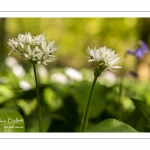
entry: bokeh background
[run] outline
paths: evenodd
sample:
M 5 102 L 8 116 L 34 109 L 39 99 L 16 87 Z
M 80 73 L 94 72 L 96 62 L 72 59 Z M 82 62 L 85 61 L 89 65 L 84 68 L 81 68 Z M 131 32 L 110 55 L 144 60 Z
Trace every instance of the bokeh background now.
M 150 23 L 150 18 L 0 18 L 0 25 L 0 55 L 6 57 L 10 50 L 7 45 L 7 42 L 9 38 L 17 37 L 19 33 L 23 34 L 29 32 L 34 36 L 38 34 L 44 34 L 48 39 L 50 41 L 54 39 L 57 42 L 54 44 L 62 46 L 57 55 L 59 56 L 59 60 L 56 62 L 58 66 L 68 66 L 73 67 L 78 69 L 87 65 L 87 62 L 85 49 L 89 46 L 92 48 L 95 47 L 100 48 L 98 47 L 106 45 L 109 47 L 116 50 L 122 58 L 127 49 L 134 49 L 137 45 L 137 40 L 142 40 L 149 45 L 150 37 L 149 33 L 150 31 L 149 27 Z M 19 57 L 17 55 L 13 54 L 15 57 Z M 132 62 L 128 62 L 129 64 Z
M 8 40 L 21 34 L 30 32 L 34 36 L 39 34 L 43 34 L 47 37 L 48 41 L 55 40 L 55 45 L 60 46 L 60 50 L 56 53 L 58 59 L 52 63 L 49 63 L 47 66 L 39 65 L 38 69 L 40 80 L 40 92 L 42 100 L 42 106 L 44 126 L 44 132 L 78 132 L 80 127 L 82 117 L 93 78 L 92 64 L 88 62 L 87 57 L 86 49 L 89 45 L 90 48 L 106 46 L 115 50 L 124 61 L 121 62 L 122 69 L 117 70 L 115 73 L 107 71 L 98 81 L 93 98 L 91 109 L 90 122 L 88 128 L 103 120 L 109 118 L 116 118 L 130 125 L 139 131 L 145 132 L 150 131 L 150 127 L 143 116 L 139 117 L 140 112 L 136 108 L 129 96 L 133 96 L 145 102 L 149 108 L 150 102 L 149 77 L 149 63 L 150 57 L 148 52 L 139 62 L 135 57 L 130 55 L 124 58 L 127 50 L 134 50 L 139 46 L 137 41 L 142 40 L 150 47 L 150 18 L 0 18 L 0 108 L 9 107 L 17 109 L 21 113 L 25 120 L 27 132 L 38 132 L 37 109 L 35 86 L 31 64 L 25 60 L 15 52 L 13 52 L 8 56 L 11 49 L 7 45 Z M 121 98 L 119 98 L 119 87 L 121 77 L 122 92 Z M 139 118 L 137 121 L 137 115 Z

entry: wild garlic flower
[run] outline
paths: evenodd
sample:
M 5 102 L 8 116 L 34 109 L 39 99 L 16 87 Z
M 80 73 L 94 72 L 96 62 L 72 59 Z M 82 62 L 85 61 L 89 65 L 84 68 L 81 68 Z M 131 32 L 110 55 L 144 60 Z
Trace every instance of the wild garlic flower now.
M 54 40 L 48 43 L 45 38 L 44 35 L 41 34 L 36 36 L 32 36 L 31 33 L 27 33 L 25 34 L 19 34 L 17 38 L 15 38 L 9 39 L 8 44 L 12 49 L 10 53 L 9 54 L 13 51 L 17 52 L 20 55 L 24 58 L 28 60 L 33 64 L 42 64 L 47 65 L 48 62 L 51 62 L 55 60 L 57 56 L 53 55 L 57 50 L 58 52 L 59 47 L 58 46 L 54 46 L 55 41 Z
M 90 49 L 89 46 L 86 50 L 89 55 L 89 62 L 93 62 L 94 66 L 94 75 L 96 76 L 100 76 L 101 72 L 108 69 L 112 71 L 115 71 L 112 69 L 116 68 L 120 68 L 122 67 L 118 66 L 118 64 L 120 61 L 120 57 L 118 57 L 118 54 L 115 54 L 114 50 L 110 49 L 112 48 L 108 48 L 105 46 L 103 47 L 98 48 L 100 49 L 93 48 L 95 49 Z

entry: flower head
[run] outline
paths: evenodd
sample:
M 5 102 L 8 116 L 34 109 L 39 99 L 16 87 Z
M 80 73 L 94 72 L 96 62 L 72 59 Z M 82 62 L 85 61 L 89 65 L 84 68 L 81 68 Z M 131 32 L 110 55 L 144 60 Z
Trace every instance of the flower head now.
M 42 64 L 47 65 L 48 62 L 51 62 L 55 60 L 56 56 L 54 55 L 53 55 L 59 48 L 58 46 L 54 46 L 55 41 L 54 40 L 48 43 L 45 38 L 44 35 L 41 34 L 36 36 L 32 36 L 31 33 L 27 33 L 25 34 L 19 34 L 17 38 L 15 38 L 9 39 L 8 44 L 12 49 L 10 53 L 9 54 L 13 51 L 17 52 L 20 55 L 24 58 L 28 60 L 33 64 Z
M 146 44 L 147 43 L 142 42 L 144 41 L 139 41 L 140 47 L 138 48 L 133 51 L 128 50 L 127 53 L 128 54 L 134 55 L 137 59 L 141 59 L 143 57 L 144 53 L 147 53 L 148 52 L 148 48 Z
M 94 74 L 95 76 L 99 76 L 100 75 L 102 71 L 109 69 L 109 70 L 114 71 L 113 69 L 116 68 L 120 68 L 122 67 L 118 66 L 118 64 L 120 61 L 120 56 L 119 58 L 117 53 L 116 55 L 114 52 L 115 51 L 111 49 L 106 47 L 106 46 L 102 47 L 98 48 L 100 49 L 93 48 L 95 49 L 90 49 L 89 46 L 86 50 L 89 55 L 89 62 L 93 62 L 94 66 Z

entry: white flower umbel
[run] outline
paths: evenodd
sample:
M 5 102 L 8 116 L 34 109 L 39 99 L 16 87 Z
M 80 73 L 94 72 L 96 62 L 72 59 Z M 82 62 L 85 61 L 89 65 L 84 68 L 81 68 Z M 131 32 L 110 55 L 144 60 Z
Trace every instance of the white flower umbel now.
M 103 71 L 108 69 L 114 71 L 113 69 L 116 68 L 121 68 L 118 64 L 120 61 L 120 56 L 119 58 L 117 53 L 116 55 L 113 50 L 105 46 L 103 47 L 98 48 L 100 49 L 93 48 L 95 49 L 90 49 L 89 46 L 86 50 L 89 55 L 89 62 L 93 62 L 94 66 L 94 76 L 95 76 L 93 81 L 91 89 L 87 103 L 85 111 L 82 122 L 81 126 L 81 130 L 80 131 L 82 132 L 86 130 L 86 127 L 88 123 L 89 114 L 89 110 L 91 102 L 91 99 L 94 89 L 97 79 L 101 74 Z
M 37 97 L 38 105 L 38 113 L 39 127 L 39 131 L 42 132 L 43 130 L 42 116 L 40 100 L 40 95 L 39 91 L 38 78 L 36 68 L 36 64 L 42 64 L 47 65 L 48 62 L 51 62 L 55 60 L 57 56 L 53 55 L 59 48 L 60 47 L 54 46 L 55 41 L 47 42 L 45 37 L 41 34 L 36 36 L 32 36 L 31 33 L 27 33 L 25 34 L 19 34 L 17 38 L 15 38 L 9 39 L 8 44 L 12 49 L 10 53 L 13 51 L 17 52 L 20 55 L 24 58 L 30 61 L 33 67 L 34 74 L 35 78 L 36 88 Z
M 119 61 L 120 63 L 120 57 L 117 56 L 119 55 L 114 53 L 116 52 L 110 48 L 108 48 L 105 46 L 103 47 L 98 48 L 100 49 L 93 48 L 95 49 L 90 49 L 89 46 L 86 50 L 89 55 L 89 62 L 93 62 L 94 66 L 94 74 L 95 76 L 99 76 L 100 75 L 102 71 L 109 69 L 109 70 L 114 71 L 113 69 L 117 68 L 121 68 L 122 67 L 118 66 Z
M 19 54 L 24 58 L 28 60 L 33 64 L 42 64 L 47 65 L 48 62 L 51 62 L 55 60 L 57 56 L 53 55 L 57 50 L 58 52 L 59 47 L 58 46 L 54 46 L 55 41 L 54 40 L 48 43 L 46 40 L 46 38 L 41 34 L 36 36 L 32 36 L 31 33 L 27 33 L 25 34 L 19 34 L 17 38 L 15 38 L 9 39 L 8 44 L 12 49 L 10 53 L 13 51 L 17 52 Z

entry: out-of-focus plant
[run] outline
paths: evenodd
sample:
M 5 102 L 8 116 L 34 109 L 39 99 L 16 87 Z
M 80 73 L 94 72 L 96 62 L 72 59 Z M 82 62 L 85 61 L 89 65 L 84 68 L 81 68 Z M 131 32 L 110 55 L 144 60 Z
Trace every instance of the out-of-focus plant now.
M 134 51 L 129 50 L 125 53 L 128 54 L 130 54 L 134 56 L 138 59 L 140 59 L 144 57 L 142 56 L 146 53 L 148 53 L 148 48 L 146 43 L 140 40 L 139 42 L 140 46 L 140 47 L 135 49 Z
M 93 72 L 91 69 L 84 68 L 75 71 L 79 73 L 76 78 L 72 71 L 70 70 L 69 74 L 65 73 L 67 68 L 52 68 L 51 72 L 47 66 L 40 65 L 37 70 L 41 78 L 39 88 L 41 100 L 42 111 L 43 127 L 44 132 L 78 132 L 81 126 L 81 122 L 88 97 L 87 93 L 90 91 Z M 141 83 L 137 80 L 128 75 L 128 77 L 124 76 L 123 88 L 122 93 L 121 103 L 122 107 L 122 119 L 118 118 L 118 113 L 121 113 L 120 107 L 118 110 L 118 103 L 117 99 L 118 95 L 118 75 L 114 72 L 107 70 L 102 73 L 100 78 L 98 78 L 94 91 L 93 98 L 90 108 L 89 120 L 87 130 L 101 122 L 103 123 L 99 126 L 106 125 L 103 121 L 109 118 L 113 118 L 128 124 L 134 128 L 139 131 L 145 132 L 149 132 L 150 130 L 149 126 L 146 124 L 142 114 L 138 111 L 129 97 L 131 96 L 140 99 L 144 102 L 147 107 L 150 107 L 150 92 L 148 83 Z M 8 56 L 4 62 L 7 62 L 7 63 L 1 63 L 1 67 L 3 68 L 0 73 L 0 107 L 3 108 L 9 107 L 17 109 L 23 117 L 25 122 L 25 132 L 39 132 L 38 117 L 36 112 L 37 108 L 36 93 L 36 88 L 33 87 L 34 83 L 32 70 L 33 68 L 29 65 L 27 69 L 24 69 L 25 74 L 20 76 L 15 74 L 15 63 L 14 68 L 9 66 L 7 61 L 12 64 L 12 60 L 7 58 L 12 58 L 11 56 Z M 82 80 L 78 80 L 78 75 L 82 76 Z M 122 123 L 122 126 L 119 121 L 117 125 L 125 127 Z M 116 132 L 116 129 L 114 126 L 110 131 L 111 133 L 114 128 Z M 115 122 L 117 120 L 111 120 L 110 123 Z M 117 131 L 121 132 L 121 128 Z M 16 61 L 16 65 L 19 64 Z M 19 63 L 20 65 L 25 65 L 20 63 Z M 73 67 L 72 70 L 76 70 Z M 136 119 L 138 115 L 139 119 Z M 101 128 L 99 131 L 102 132 Z M 41 69 L 43 71 L 41 74 Z M 122 130 L 123 132 L 126 130 Z M 105 130 L 106 133 L 106 127 Z

